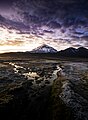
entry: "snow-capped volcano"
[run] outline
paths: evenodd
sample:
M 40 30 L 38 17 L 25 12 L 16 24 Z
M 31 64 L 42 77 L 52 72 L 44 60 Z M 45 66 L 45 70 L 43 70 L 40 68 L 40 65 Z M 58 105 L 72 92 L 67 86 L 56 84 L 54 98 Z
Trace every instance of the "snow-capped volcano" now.
M 36 48 L 31 51 L 31 53 L 56 53 L 58 51 L 52 47 L 45 44 L 43 44 L 43 45 Z

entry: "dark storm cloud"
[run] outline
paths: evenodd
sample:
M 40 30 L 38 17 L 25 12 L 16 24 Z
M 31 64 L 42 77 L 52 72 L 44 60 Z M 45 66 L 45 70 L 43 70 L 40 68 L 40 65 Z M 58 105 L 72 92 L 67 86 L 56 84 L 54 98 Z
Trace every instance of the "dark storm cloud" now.
M 6 3 L 10 7 L 13 5 L 14 10 L 20 15 L 22 20 L 25 24 L 30 25 L 28 24 L 32 25 L 36 24 L 36 25 L 41 27 L 42 25 L 46 25 L 51 28 L 53 29 L 57 28 L 57 29 L 61 28 L 62 25 L 66 27 L 70 27 L 68 26 L 82 24 L 84 25 L 88 23 L 87 21 L 88 21 L 87 15 L 88 11 L 87 4 L 88 4 L 87 0 L 78 0 L 80 1 L 74 0 L 2 0 L 4 1 L 0 1 L 0 5 L 2 3 L 6 5 Z M 11 3 L 11 6 L 10 5 Z
M 78 24 L 80 22 L 81 24 L 85 24 L 86 20 L 82 19 L 85 13 L 86 14 L 87 14 L 87 10 L 88 10 L 87 6 L 88 4 L 87 0 L 78 0 L 80 1 L 74 0 L 2 0 L 1 2 L 0 0 L 0 4 L 9 5 L 9 7 L 11 7 L 10 4 L 14 4 L 14 7 L 22 17 L 26 23 L 30 23 L 29 22 L 37 24 L 40 23 L 45 24 L 47 22 L 51 21 L 51 22 L 47 24 L 51 26 L 57 27 L 58 26 L 59 28 L 61 23 L 58 22 L 60 22 L 59 19 L 62 19 L 62 24 L 64 20 L 64 25 L 67 26 L 74 24 Z
M 6 6 L 7 4 L 7 6 L 12 4 L 14 2 L 19 0 L 0 0 L 0 5 Z
M 83 46 L 87 46 L 88 42 L 88 38 L 87 40 L 88 34 L 88 8 L 88 4 L 87 0 L 46 0 L 9 0 L 5 1 L 5 0 L 2 3 L 0 0 L 0 5 L 3 3 L 5 6 L 3 7 L 4 9 L 6 5 L 13 9 L 13 14 L 15 15 L 15 19 L 13 16 L 10 16 L 10 11 L 9 13 L 6 9 L 5 12 L 7 11 L 6 16 L 7 14 L 9 15 L 5 17 L 3 13 L 1 15 L 3 16 L 0 16 L 0 24 L 5 26 L 9 29 L 14 29 L 19 30 L 18 34 L 32 34 L 39 38 L 43 39 L 49 43 L 52 41 L 54 45 L 54 43 L 58 43 L 58 47 L 59 46 L 60 42 L 63 46 L 68 44 L 69 46 L 71 45 L 75 47 Z M 19 16 L 19 20 L 18 18 Z
M 0 0 L 0 8 L 5 9 L 11 7 L 14 1 L 15 0 Z
M 77 45 L 72 45 L 73 47 L 77 47 L 78 48 L 83 46 L 79 44 L 75 44 Z
M 49 27 L 54 29 L 57 28 L 57 29 L 61 28 L 61 27 L 60 23 L 59 23 L 55 21 L 51 21 L 46 25 L 49 26 Z
M 53 33 L 53 31 L 49 30 L 45 30 L 42 32 L 47 33 Z
M 29 22 L 36 23 L 42 23 L 42 24 L 46 22 L 48 22 L 52 20 L 53 20 L 50 26 L 53 26 L 57 24 L 58 28 L 60 26 L 59 23 L 59 22 L 58 18 L 63 19 L 62 22 L 64 19 L 64 25 L 68 26 L 74 24 L 79 24 L 79 23 L 81 24 L 86 23 L 86 20 L 82 18 L 85 16 L 83 15 L 87 13 L 87 9 L 88 9 L 86 6 L 87 5 L 87 1 L 85 0 L 78 0 L 80 1 L 74 0 L 62 0 L 64 1 L 58 0 L 22 0 L 17 2 L 16 1 L 15 7 L 19 8 L 19 11 L 18 11 L 22 16 L 25 21 L 29 23 Z M 58 19 L 58 23 L 56 22 Z
M 20 22 L 18 22 L 7 19 L 0 15 L 0 26 L 4 27 L 5 25 L 8 29 L 12 30 L 10 29 L 16 29 L 20 31 L 24 31 L 22 32 L 26 31 L 30 31 L 30 27 Z

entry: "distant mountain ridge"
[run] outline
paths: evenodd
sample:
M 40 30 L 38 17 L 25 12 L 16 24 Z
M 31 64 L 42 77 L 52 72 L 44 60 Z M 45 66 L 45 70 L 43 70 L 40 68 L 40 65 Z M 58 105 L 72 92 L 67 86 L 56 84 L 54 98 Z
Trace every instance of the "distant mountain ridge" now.
M 65 58 L 64 57 L 72 58 L 70 57 L 74 58 L 72 57 L 77 58 L 88 58 L 88 49 L 83 47 L 80 47 L 76 49 L 76 48 L 71 47 L 64 50 L 58 51 L 52 47 L 44 44 L 43 45 L 36 48 L 31 51 L 21 52 L 16 52 L 4 53 L 0 54 L 0 57 L 4 57 L 8 56 L 6 57 L 10 56 L 15 57 L 13 56 L 18 57 L 16 56 L 21 57 L 19 56 L 28 57 L 32 56 L 36 57 L 34 56 L 38 57 L 36 56 L 41 57 L 39 56 L 44 57 L 57 57 L 57 58 L 61 57 Z
M 29 52 L 34 53 L 56 53 L 58 51 L 52 47 L 45 44 L 42 45 L 36 48 Z
M 48 53 L 46 54 L 50 53 L 48 54 L 53 53 L 55 53 L 57 57 L 58 56 L 69 57 L 85 57 L 86 58 L 87 57 L 88 59 L 88 49 L 83 47 L 79 47 L 78 49 L 71 47 L 68 48 L 64 50 L 58 51 L 52 47 L 45 44 L 43 44 L 43 45 L 36 48 L 31 51 L 30 53 Z
M 71 48 L 68 48 L 64 50 L 62 50 L 58 52 L 58 55 L 62 56 L 71 57 L 88 57 L 88 49 L 87 49 L 83 47 L 79 47 L 78 49 L 70 47 Z

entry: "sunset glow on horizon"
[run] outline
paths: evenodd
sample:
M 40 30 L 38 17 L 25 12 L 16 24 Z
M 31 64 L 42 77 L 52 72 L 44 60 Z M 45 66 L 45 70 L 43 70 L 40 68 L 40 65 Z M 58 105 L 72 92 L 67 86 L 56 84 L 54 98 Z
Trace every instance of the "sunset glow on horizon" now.
M 58 51 L 61 50 L 65 49 L 69 47 L 75 47 L 73 48 L 83 47 L 88 48 L 88 19 L 86 16 L 87 11 L 88 11 L 86 7 L 84 8 L 82 3 L 82 6 L 81 8 L 81 3 L 76 2 L 75 0 L 71 2 L 66 2 L 62 1 L 58 2 L 58 0 L 54 1 L 54 0 L 49 1 L 45 1 L 43 0 L 38 2 L 38 0 L 37 0 L 37 4 L 35 0 L 33 2 L 29 0 L 17 0 L 19 1 L 11 0 L 7 0 L 7 2 L 1 2 L 0 6 L 0 53 L 9 52 L 16 52 L 20 51 L 24 52 L 26 51 L 30 51 L 35 48 L 43 44 L 46 44 L 58 50 Z M 70 6 L 71 3 L 75 9 L 75 12 Z M 69 8 L 66 12 L 65 6 L 66 8 L 68 4 Z M 61 5 L 65 7 L 57 7 L 61 4 Z M 81 11 L 82 7 L 86 11 Z M 77 8 L 75 8 L 75 3 L 77 6 Z
M 54 40 L 51 41 L 51 38 L 48 38 L 48 36 L 45 36 L 45 39 L 43 35 L 43 37 L 39 37 L 33 34 L 20 34 L 20 31 L 12 29 L 12 30 L 5 27 L 4 29 L 4 27 L 0 27 L 0 53 L 9 52 L 15 52 L 20 51 L 24 52 L 26 51 L 30 51 L 35 48 L 43 44 L 46 44 L 51 46 L 58 50 L 59 50 L 64 49 L 69 47 L 71 45 L 69 45 L 65 43 L 64 44 L 62 47 L 63 42 L 61 43 L 60 44 L 58 40 L 59 47 L 60 45 L 59 49 L 58 49 L 57 42 L 52 41 Z

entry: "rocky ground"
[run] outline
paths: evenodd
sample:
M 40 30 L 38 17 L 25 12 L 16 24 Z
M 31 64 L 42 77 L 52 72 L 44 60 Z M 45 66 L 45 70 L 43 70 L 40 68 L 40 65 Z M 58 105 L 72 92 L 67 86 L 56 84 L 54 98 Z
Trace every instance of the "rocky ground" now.
M 51 88 L 52 83 L 55 76 L 56 75 L 52 72 L 56 69 L 56 66 L 57 62 L 54 63 L 53 61 L 47 61 L 41 62 L 41 63 L 36 61 L 36 62 L 31 61 L 30 63 L 29 61 L 23 62 L 25 61 L 19 62 L 11 62 L 5 61 L 0 64 L 0 114 L 1 114 L 3 119 L 7 118 L 10 119 L 19 119 L 26 120 L 30 118 L 32 120 L 34 119 L 39 120 L 43 116 L 42 120 L 43 119 L 47 119 L 48 120 L 48 109 L 49 99 Z M 2 115 L 5 114 L 5 116 Z
M 65 74 L 65 79 L 66 80 L 62 81 L 62 88 L 61 86 L 62 91 L 59 96 L 64 102 L 68 107 L 70 107 L 71 110 L 74 116 L 74 119 L 77 120 L 88 120 L 88 63 L 78 62 L 70 62 L 72 63 L 67 62 L 69 63 L 65 63 L 63 64 L 64 68 L 63 71 Z
M 39 119 L 46 120 L 56 120 L 60 119 L 67 120 L 88 120 L 88 72 L 88 67 L 87 62 L 79 62 L 52 60 L 44 60 L 28 61 L 30 60 L 24 61 L 11 61 L 5 60 L 7 61 L 2 61 L 0 64 L 0 114 L 3 120 L 4 119 L 8 119 L 31 120 L 41 120 Z

